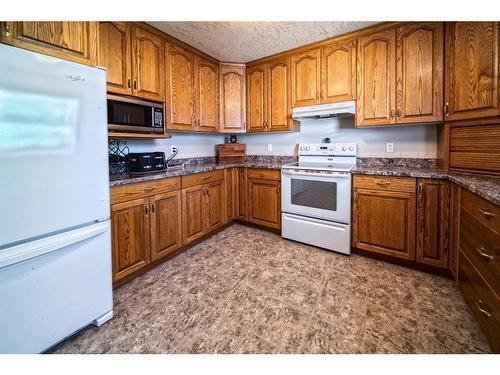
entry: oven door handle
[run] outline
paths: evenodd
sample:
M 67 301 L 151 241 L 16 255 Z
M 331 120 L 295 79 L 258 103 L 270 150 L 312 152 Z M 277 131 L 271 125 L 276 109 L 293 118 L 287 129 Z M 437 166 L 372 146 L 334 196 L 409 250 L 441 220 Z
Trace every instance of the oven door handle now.
M 351 178 L 351 174 L 349 173 L 335 172 L 326 172 L 328 173 L 320 172 L 316 173 L 316 172 L 312 173 L 283 169 L 282 168 L 282 173 L 284 174 L 312 177 L 316 176 L 319 177 L 324 177 L 329 178 L 327 177 L 336 178 Z

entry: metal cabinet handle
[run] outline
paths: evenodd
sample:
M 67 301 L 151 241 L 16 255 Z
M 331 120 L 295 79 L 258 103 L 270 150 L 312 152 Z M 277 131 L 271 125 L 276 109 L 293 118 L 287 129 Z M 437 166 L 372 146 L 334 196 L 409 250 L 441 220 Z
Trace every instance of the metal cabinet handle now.
M 402 115 L 402 111 L 399 107 L 399 109 L 397 109 L 397 115 L 398 119 L 401 119 Z
M 130 88 L 131 88 L 131 81 L 130 77 L 127 81 L 127 87 Z
M 480 299 L 476 301 L 476 306 L 480 312 L 484 315 L 485 315 L 486 318 L 490 318 L 492 315 L 491 313 L 484 308 L 484 304 L 482 300 Z
M 478 209 L 485 217 L 486 218 L 490 218 L 495 217 L 495 214 L 484 209 L 480 208 Z
M 133 84 L 134 86 L 134 90 L 137 90 L 137 82 L 135 79 Z
M 155 211 L 155 202 L 152 202 L 151 205 L 151 211 L 154 215 Z
M 395 110 L 393 109 L 391 109 L 390 114 L 390 118 L 394 118 L 395 116 Z
M 143 191 L 145 192 L 143 193 L 148 193 L 153 191 L 155 188 L 153 187 L 149 188 L 145 188 Z
M 421 200 L 423 195 L 423 183 L 421 183 L 423 182 L 419 183 L 418 190 L 419 196 L 419 200 Z
M 449 111 L 449 104 L 448 102 L 446 103 L 445 104 L 443 108 L 443 111 L 446 117 L 447 115 L 448 117 Z
M 376 184 L 382 186 L 386 186 L 390 185 L 390 182 L 386 181 L 376 181 Z
M 476 249 L 476 250 L 483 259 L 484 261 L 488 262 L 494 259 L 494 256 L 491 255 L 487 253 L 485 249 L 482 246 Z
M 149 208 L 148 205 L 145 205 L 145 216 L 148 216 L 149 212 Z

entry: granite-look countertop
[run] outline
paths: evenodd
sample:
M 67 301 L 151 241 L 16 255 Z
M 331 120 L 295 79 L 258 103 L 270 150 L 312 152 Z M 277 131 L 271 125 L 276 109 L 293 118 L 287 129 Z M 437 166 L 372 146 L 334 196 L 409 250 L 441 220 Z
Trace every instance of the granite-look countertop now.
M 404 177 L 426 178 L 445 179 L 455 183 L 464 188 L 500 206 L 500 177 L 454 172 L 449 172 L 436 168 L 421 168 L 403 167 L 357 166 L 352 172 L 353 174 Z
M 285 161 L 276 160 L 272 161 L 247 161 L 243 163 L 225 164 L 210 163 L 202 164 L 186 165 L 182 168 L 177 167 L 156 172 L 134 173 L 123 174 L 123 175 L 110 176 L 110 187 L 113 187 L 123 185 L 160 179 L 179 176 L 224 169 L 235 167 L 260 168 L 267 169 L 280 169 L 284 165 L 290 163 L 290 161 Z
M 356 175 L 370 175 L 403 177 L 426 178 L 447 179 L 472 192 L 500 206 L 500 177 L 488 176 L 483 176 L 475 174 L 452 172 L 447 172 L 438 168 L 418 167 L 412 167 L 392 165 L 390 167 L 378 165 L 359 165 L 351 172 Z M 273 160 L 249 160 L 243 163 L 225 164 L 218 164 L 214 162 L 195 164 L 187 164 L 182 168 L 174 168 L 156 172 L 149 172 L 142 174 L 126 174 L 114 176 L 110 176 L 110 187 L 142 182 L 172 177 L 192 174 L 235 167 L 239 167 L 273 169 L 280 169 L 283 165 L 291 163 L 294 160 L 280 159 Z

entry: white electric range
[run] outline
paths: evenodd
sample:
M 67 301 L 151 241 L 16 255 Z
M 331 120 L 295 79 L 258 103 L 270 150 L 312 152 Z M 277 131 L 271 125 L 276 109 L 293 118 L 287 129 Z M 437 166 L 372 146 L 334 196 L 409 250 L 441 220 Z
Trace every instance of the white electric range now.
M 351 221 L 351 171 L 356 165 L 357 144 L 353 143 L 315 143 L 313 144 L 299 144 L 299 161 L 282 167 L 282 237 L 350 255 Z

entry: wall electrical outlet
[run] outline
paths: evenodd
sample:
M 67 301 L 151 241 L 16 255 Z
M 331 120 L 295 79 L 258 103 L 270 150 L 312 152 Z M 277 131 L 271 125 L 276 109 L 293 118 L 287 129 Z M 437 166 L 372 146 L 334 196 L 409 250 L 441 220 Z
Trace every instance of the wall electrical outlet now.
M 268 152 L 272 152 L 272 144 L 267 144 L 267 150 Z
M 386 152 L 390 153 L 394 152 L 394 143 L 390 142 L 389 142 L 387 143 L 386 144 Z
M 178 150 L 177 146 L 171 146 L 170 149 L 171 154 L 172 154 L 178 151 Z

